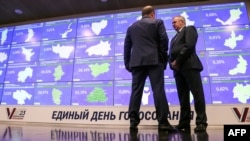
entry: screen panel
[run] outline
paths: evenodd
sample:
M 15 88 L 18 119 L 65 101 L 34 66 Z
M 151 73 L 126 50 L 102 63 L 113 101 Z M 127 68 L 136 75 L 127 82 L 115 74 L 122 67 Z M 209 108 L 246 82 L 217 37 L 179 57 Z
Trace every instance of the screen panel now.
M 132 75 L 131 72 L 129 72 L 125 69 L 124 60 L 123 56 L 116 56 L 115 59 L 115 65 L 114 69 L 115 67 L 114 72 L 115 70 L 114 78 L 115 80 L 124 79 L 132 79 Z
M 238 2 L 236 3 L 226 3 L 222 4 L 206 5 L 200 6 L 201 8 L 201 17 L 204 17 L 200 19 L 202 19 L 203 27 L 214 26 L 222 26 L 231 25 L 248 24 L 249 22 L 248 17 L 248 13 L 246 8 L 246 4 L 243 2 Z
M 231 26 L 213 27 L 204 28 L 204 34 L 206 50 L 226 50 L 243 49 L 250 48 L 250 29 L 249 25 L 235 25 Z
M 223 50 L 219 51 L 208 51 L 208 56 L 207 60 L 209 73 L 209 76 L 245 76 L 250 74 L 250 66 L 248 65 L 250 60 L 250 50 Z
M 114 81 L 114 105 L 117 106 L 128 106 L 129 104 L 130 97 L 132 92 L 131 91 L 132 80 L 116 80 L 118 81 Z M 143 91 L 141 105 L 148 106 L 154 106 L 153 94 L 149 80 L 147 78 Z
M 85 106 L 94 105 L 98 106 L 100 105 L 104 105 L 113 106 L 113 100 L 114 95 L 113 90 L 113 81 L 87 81 L 85 82 L 73 82 L 72 99 L 72 105 L 87 105 Z
M 11 47 L 11 48 L 9 56 L 9 61 L 7 62 L 12 63 L 27 62 L 31 62 L 38 61 L 39 59 L 40 43 L 41 42 L 32 42 L 28 43 L 14 44 Z
M 35 77 L 36 71 L 38 64 L 37 62 L 26 62 L 24 63 L 14 63 L 8 64 L 8 65 L 5 78 L 5 83 L 13 83 L 17 82 L 21 83 L 30 82 L 35 82 L 36 80 L 36 75 Z
M 211 77 L 211 87 L 212 103 L 215 104 L 245 104 L 250 103 L 250 76 L 230 76 L 226 77 Z
M 124 55 L 124 42 L 126 34 L 116 34 L 115 37 L 115 56 L 122 55 Z
M 112 34 L 114 33 L 114 15 L 112 14 L 106 14 L 108 15 L 103 15 L 87 17 L 79 18 L 78 20 L 77 37 L 92 36 L 96 36 Z
M 1 105 L 33 105 L 34 103 L 35 83 L 14 83 L 12 84 L 4 84 L 4 86 L 2 98 Z
M 62 39 L 68 38 L 72 38 L 76 36 L 77 23 L 77 19 L 64 19 L 66 20 L 61 20 L 45 22 L 44 25 L 42 37 L 42 40 Z
M 72 82 L 50 82 L 46 83 L 36 83 L 36 89 L 34 97 L 34 105 L 70 105 L 71 99 Z
M 0 83 L 4 83 L 6 71 L 7 70 L 6 66 L 0 66 Z
M 4 28 L 0 28 L 0 46 L 11 44 L 13 33 L 14 27 L 2 27 Z
M 6 72 L 8 59 L 9 57 L 10 45 L 3 45 L 5 46 L 0 46 L 0 83 L 3 83 L 5 78 L 5 74 Z
M 3 45 L 5 46 L 0 46 L 0 66 L 2 66 L 6 67 L 8 61 L 10 49 L 10 45 Z
M 3 84 L 0 83 L 0 104 L 2 100 L 3 90 Z
M 36 82 L 55 82 L 68 81 L 72 81 L 73 75 L 73 60 L 53 60 L 51 61 L 41 61 L 38 67 L 37 68 L 36 78 Z
M 22 25 L 16 26 L 14 30 L 12 44 L 27 42 L 36 42 L 41 40 L 43 27 L 43 23 L 31 23 L 33 24 Z
M 165 24 L 166 29 L 173 29 L 172 24 L 172 18 L 175 16 L 179 16 L 179 15 L 184 17 L 186 21 L 186 25 L 192 25 L 198 27 L 202 27 L 201 19 L 200 14 L 200 10 L 198 6 L 191 6 L 189 7 L 182 7 L 176 8 L 158 9 L 156 12 L 157 18 L 162 19 L 164 22 L 164 26 Z
M 112 57 L 101 57 L 99 58 L 93 58 L 79 59 L 75 60 L 74 68 L 73 79 L 74 81 L 78 81 L 95 80 L 113 80 L 114 78 L 114 58 Z
M 75 58 L 79 58 L 96 57 L 101 57 L 110 56 L 114 56 L 114 35 L 107 35 L 105 36 L 95 36 L 91 37 L 79 38 L 77 39 L 76 44 Z
M 140 11 L 136 11 L 132 12 L 120 13 L 115 14 L 115 23 L 114 27 L 115 29 L 115 33 L 126 33 L 128 27 L 138 20 L 140 20 L 142 18 L 141 13 Z
M 46 60 L 50 60 L 67 59 L 72 59 L 74 58 L 75 44 L 75 38 L 71 38 L 73 39 L 67 39 L 53 40 L 43 41 L 41 46 L 40 53 L 40 61 Z

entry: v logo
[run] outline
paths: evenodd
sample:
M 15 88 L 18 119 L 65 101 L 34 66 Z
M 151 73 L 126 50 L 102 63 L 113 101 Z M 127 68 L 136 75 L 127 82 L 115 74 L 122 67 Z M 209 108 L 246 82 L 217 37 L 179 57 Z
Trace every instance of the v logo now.
M 241 114 L 237 108 L 232 108 L 233 111 L 237 118 L 240 122 L 245 122 L 246 120 L 249 109 L 249 107 L 245 107 L 244 109 L 243 107 L 243 111 Z
M 16 110 L 16 108 L 13 108 L 11 111 L 10 108 L 7 108 L 7 114 L 9 119 L 12 119 L 12 117 Z

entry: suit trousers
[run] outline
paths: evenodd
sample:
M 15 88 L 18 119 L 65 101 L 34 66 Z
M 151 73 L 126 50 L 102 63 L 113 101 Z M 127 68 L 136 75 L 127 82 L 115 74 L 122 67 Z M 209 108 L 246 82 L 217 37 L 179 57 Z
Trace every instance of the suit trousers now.
M 179 124 L 189 125 L 191 120 L 191 114 L 190 95 L 190 90 L 192 94 L 193 95 L 194 105 L 195 111 L 197 115 L 196 118 L 196 125 L 200 124 L 204 124 L 207 125 L 207 118 L 205 104 L 206 106 L 205 100 L 202 82 L 200 74 L 200 71 L 194 69 L 192 70 L 179 71 L 175 73 L 175 78 L 177 89 L 180 105 L 180 113 L 181 111 L 180 117 Z
M 167 117 L 169 113 L 169 108 L 167 100 L 165 93 L 164 82 L 164 67 L 163 63 L 158 65 L 142 66 L 132 68 L 132 93 L 130 98 L 129 109 L 129 113 L 130 123 L 137 122 L 140 120 L 139 117 L 139 111 L 140 109 L 143 92 L 144 87 L 147 77 L 149 77 L 150 82 L 153 93 L 154 102 L 156 111 L 157 118 L 159 125 L 165 124 L 169 124 L 168 123 Z

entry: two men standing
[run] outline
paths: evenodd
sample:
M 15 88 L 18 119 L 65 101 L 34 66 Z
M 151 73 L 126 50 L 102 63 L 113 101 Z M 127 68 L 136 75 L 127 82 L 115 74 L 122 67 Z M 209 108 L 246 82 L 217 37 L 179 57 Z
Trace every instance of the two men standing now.
M 149 77 L 150 83 L 152 87 L 155 107 L 157 116 L 158 126 L 160 130 L 174 131 L 176 130 L 169 122 L 167 118 L 169 112 L 169 108 L 164 86 L 164 71 L 168 62 L 169 62 L 170 66 L 174 73 L 181 109 L 181 117 L 179 123 L 176 128 L 180 130 L 190 130 L 190 126 L 191 114 L 189 99 L 189 90 L 194 94 L 195 108 L 197 114 L 195 131 L 205 131 L 207 126 L 207 119 L 205 111 L 205 100 L 200 76 L 200 72 L 202 69 L 202 65 L 195 51 L 195 47 L 198 35 L 195 27 L 185 27 L 185 18 L 178 16 L 173 18 L 173 26 L 177 32 L 181 32 L 171 41 L 170 52 L 170 57 L 168 57 L 168 52 L 169 48 L 168 45 L 169 41 L 163 21 L 155 18 L 155 9 L 151 6 L 145 6 L 142 10 L 142 19 L 132 24 L 127 30 L 127 31 L 124 43 L 124 62 L 127 70 L 132 73 L 132 93 L 130 99 L 129 108 L 130 128 L 137 128 L 140 122 L 139 113 L 144 85 L 147 77 Z

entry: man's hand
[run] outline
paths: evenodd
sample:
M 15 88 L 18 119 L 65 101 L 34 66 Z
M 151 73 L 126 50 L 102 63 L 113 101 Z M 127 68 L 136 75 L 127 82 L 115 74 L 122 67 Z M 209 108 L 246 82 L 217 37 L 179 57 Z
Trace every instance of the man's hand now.
M 130 67 L 126 67 L 126 69 L 128 72 L 132 72 L 132 69 Z
M 171 64 L 172 68 L 176 70 L 179 70 L 179 66 L 177 64 L 175 59 Z

